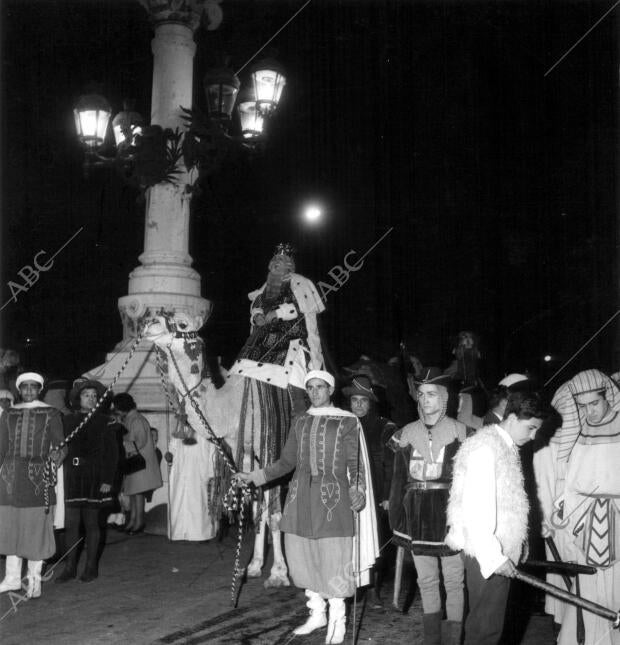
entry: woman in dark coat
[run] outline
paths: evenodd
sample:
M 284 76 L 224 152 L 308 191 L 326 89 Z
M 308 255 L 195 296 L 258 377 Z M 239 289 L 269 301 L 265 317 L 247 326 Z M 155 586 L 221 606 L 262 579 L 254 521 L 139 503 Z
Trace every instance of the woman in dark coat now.
M 86 564 L 80 580 L 89 583 L 98 577 L 98 561 L 102 544 L 101 535 L 102 521 L 115 501 L 118 491 L 113 489 L 117 478 L 119 459 L 117 435 L 118 425 L 114 419 L 104 412 L 98 410 L 68 443 L 68 455 L 64 462 L 65 508 L 65 536 L 68 553 L 64 570 L 54 581 L 61 583 L 76 578 L 79 551 L 76 546 L 80 537 L 80 528 L 83 523 L 85 536 Z M 84 380 L 75 384 L 70 396 L 71 407 L 75 412 L 65 417 L 64 422 L 65 438 L 78 427 L 105 391 L 105 387 L 97 381 Z

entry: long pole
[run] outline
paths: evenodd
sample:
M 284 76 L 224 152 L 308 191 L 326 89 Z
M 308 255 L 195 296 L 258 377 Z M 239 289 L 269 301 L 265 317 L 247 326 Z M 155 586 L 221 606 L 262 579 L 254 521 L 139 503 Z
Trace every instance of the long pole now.
M 585 625 L 583 617 L 583 611 L 581 608 L 577 608 L 576 613 L 576 636 L 578 645 L 583 645 L 585 642 Z M 545 541 L 553 557 L 556 562 L 562 562 L 561 558 L 553 537 L 547 536 Z M 575 590 L 580 597 L 579 577 L 578 572 L 575 578 Z M 571 583 L 567 576 L 563 573 L 563 579 L 569 592 L 571 589 Z M 597 571 L 593 568 L 592 574 Z
M 542 581 L 535 577 L 518 570 L 515 574 L 515 578 L 525 583 L 540 589 L 573 605 L 579 607 L 613 622 L 613 627 L 617 629 L 620 627 L 620 610 L 615 611 L 571 593 L 548 583 Z

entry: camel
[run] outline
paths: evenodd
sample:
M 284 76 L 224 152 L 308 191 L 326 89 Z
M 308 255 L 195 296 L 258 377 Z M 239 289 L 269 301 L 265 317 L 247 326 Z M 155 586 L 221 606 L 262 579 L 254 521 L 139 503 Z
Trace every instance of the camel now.
M 216 388 L 206 368 L 203 353 L 204 343 L 197 333 L 202 321 L 197 321 L 182 313 L 169 314 L 161 311 L 146 325 L 145 338 L 153 343 L 157 349 L 159 362 L 173 398 L 178 403 L 177 412 L 187 417 L 187 424 L 197 435 L 196 439 L 205 452 L 206 477 L 210 491 L 209 499 L 202 502 L 202 512 L 207 513 L 213 526 L 218 525 L 220 508 L 217 498 L 225 493 L 225 487 L 231 473 L 229 468 L 223 464 L 223 456 L 216 446 L 204 423 L 202 415 L 221 442 L 221 448 L 231 457 L 237 454 L 238 470 L 251 470 L 253 455 L 260 454 L 260 444 L 262 435 L 261 412 L 258 405 L 248 404 L 242 409 L 244 390 L 250 387 L 250 401 L 257 400 L 256 383 L 251 379 L 221 370 L 226 382 L 220 389 Z M 267 524 L 272 532 L 274 559 L 269 578 L 264 583 L 265 587 L 289 586 L 288 569 L 283 555 L 281 533 L 279 529 L 280 513 L 269 515 L 270 491 L 266 490 L 260 508 L 254 508 L 257 519 L 257 531 L 252 559 L 246 570 L 249 577 L 259 577 L 264 563 L 265 539 Z M 227 470 L 228 479 L 218 477 Z M 243 446 L 238 446 L 238 437 L 242 437 Z

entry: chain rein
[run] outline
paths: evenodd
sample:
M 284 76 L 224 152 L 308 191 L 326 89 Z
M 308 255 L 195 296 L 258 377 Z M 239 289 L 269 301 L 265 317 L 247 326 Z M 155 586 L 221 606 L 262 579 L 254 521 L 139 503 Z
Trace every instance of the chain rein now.
M 248 502 L 252 501 L 254 495 L 247 483 L 241 482 L 241 491 L 235 483 L 231 483 L 223 499 L 223 505 L 226 510 L 232 513 L 238 513 L 238 523 L 237 540 L 231 585 L 231 603 L 233 607 L 237 607 L 238 597 L 237 581 L 242 577 L 244 570 L 240 565 L 244 520 L 245 522 L 245 508 Z M 169 356 L 175 368 L 178 377 L 185 391 L 182 395 L 187 398 L 207 431 L 209 441 L 214 444 L 224 462 L 233 475 L 239 472 L 234 462 L 227 452 L 222 448 L 222 439 L 216 435 L 198 404 L 192 395 L 183 377 L 175 356 L 171 349 L 171 341 L 167 347 Z M 179 412 L 173 402 L 165 383 L 165 377 L 160 354 L 163 350 L 157 346 L 157 365 L 159 370 L 163 388 L 170 403 L 177 413 Z M 194 339 L 199 335 L 195 332 L 181 332 L 177 331 L 174 336 L 178 338 Z M 187 425 L 192 427 L 188 420 Z
M 128 365 L 144 336 L 144 326 L 133 342 L 128 353 L 127 357 L 107 388 L 94 406 L 76 428 L 55 447 L 56 451 L 63 448 L 74 439 L 77 434 L 82 430 L 101 406 Z M 57 484 L 57 464 L 50 454 L 45 462 L 43 474 L 44 488 L 44 495 L 45 513 L 48 514 L 50 509 L 50 497 L 49 490 Z

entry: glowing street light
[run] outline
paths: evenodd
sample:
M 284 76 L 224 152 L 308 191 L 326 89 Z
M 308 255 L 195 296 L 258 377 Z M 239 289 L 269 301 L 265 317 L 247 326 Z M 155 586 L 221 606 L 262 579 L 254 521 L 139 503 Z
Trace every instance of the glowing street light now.
M 304 217 L 307 222 L 312 223 L 317 223 L 321 219 L 323 215 L 323 211 L 321 207 L 315 204 L 311 204 L 305 207 L 304 213 Z

